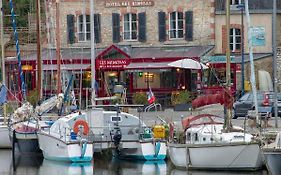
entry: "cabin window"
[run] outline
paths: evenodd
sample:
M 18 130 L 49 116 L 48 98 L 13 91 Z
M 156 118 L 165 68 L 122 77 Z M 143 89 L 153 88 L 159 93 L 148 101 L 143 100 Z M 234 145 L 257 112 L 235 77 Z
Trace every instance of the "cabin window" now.
M 211 136 L 210 141 L 214 141 L 214 140 Z
M 204 136 L 203 141 L 206 141 L 206 138 Z
M 186 141 L 190 141 L 191 137 L 191 133 L 187 133 L 186 136 Z
M 184 34 L 184 23 L 183 12 L 172 12 L 171 14 L 170 12 L 169 19 L 169 38 L 172 39 L 176 39 L 183 38 Z
M 236 5 L 241 4 L 241 0 L 231 0 L 230 4 L 231 2 L 231 5 Z
M 91 39 L 90 34 L 91 30 L 90 32 L 90 15 L 88 15 L 82 14 L 84 15 L 79 15 L 78 18 L 77 22 L 78 28 L 77 26 L 78 32 L 78 41 L 89 41 Z
M 198 141 L 198 134 L 196 132 L 194 135 L 194 140 L 197 141 Z
M 124 37 L 123 35 L 125 41 L 126 40 L 137 40 L 137 14 L 132 13 L 128 13 L 124 15 L 124 23 L 123 27 Z
M 241 50 L 241 30 L 236 28 L 232 28 L 231 30 L 230 28 L 230 49 L 232 52 L 236 52 Z
M 111 122 L 121 122 L 122 120 L 121 116 L 111 116 Z

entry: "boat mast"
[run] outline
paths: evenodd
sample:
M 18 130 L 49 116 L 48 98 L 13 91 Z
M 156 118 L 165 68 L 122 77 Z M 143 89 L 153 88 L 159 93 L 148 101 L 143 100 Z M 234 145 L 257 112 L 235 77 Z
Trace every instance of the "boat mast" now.
M 95 72 L 95 40 L 94 23 L 94 0 L 90 0 L 90 19 L 91 35 L 91 87 L 92 91 L 91 98 L 91 102 L 92 106 L 94 106 L 96 105 L 95 100 L 96 93 L 95 90 Z
M 230 62 L 231 64 L 230 56 L 230 25 L 230 0 L 226 0 L 226 37 L 227 35 L 226 40 L 226 93 L 231 93 L 231 83 L 230 68 Z M 230 131 L 231 123 L 231 112 L 232 112 L 230 108 L 228 107 L 226 107 L 226 116 L 224 122 L 225 131 L 228 132 Z M 230 95 L 225 95 L 225 97 L 229 96 Z M 226 100 L 228 100 L 227 98 Z
M 56 0 L 56 49 L 57 65 L 57 94 L 61 93 L 61 64 L 60 66 L 61 62 L 61 58 L 60 43 L 60 13 L 59 6 L 60 0 Z
M 36 0 L 36 9 L 37 7 L 36 14 L 36 22 L 37 40 L 37 79 L 38 77 L 37 86 L 37 92 L 38 96 L 37 99 L 39 102 L 41 98 L 42 100 L 42 67 L 41 50 L 41 20 L 40 16 L 41 12 L 40 4 L 40 0 Z
M 249 55 L 250 59 L 251 77 L 251 82 L 253 97 L 254 98 L 255 112 L 256 120 L 257 124 L 260 124 L 258 113 L 258 109 L 257 94 L 256 84 L 255 73 L 254 65 L 252 45 L 252 32 L 250 22 L 249 8 L 248 4 L 248 0 L 245 0 L 245 5 L 246 21 L 248 32 L 248 41 Z
M 275 95 L 274 105 L 275 127 L 278 128 L 278 115 L 277 98 L 277 57 L 276 40 L 276 18 L 277 8 L 277 4 L 276 0 L 273 0 L 273 10 L 272 27 L 272 36 L 273 42 L 272 40 L 273 50 L 273 73 L 274 97 Z
M 13 27 L 13 29 L 14 33 L 13 33 L 16 45 L 17 56 L 18 62 L 18 67 L 20 78 L 22 94 L 23 94 L 22 97 L 24 102 L 26 102 L 26 89 L 24 77 L 22 69 L 20 53 L 19 42 L 18 38 L 18 34 L 17 30 L 16 21 L 13 4 L 12 0 L 9 0 L 9 3 L 11 12 L 11 16 Z
M 4 14 L 3 9 L 3 5 L 2 0 L 0 0 L 0 21 L 1 37 L 0 35 L 1 39 L 1 63 L 2 75 L 1 79 L 2 77 L 2 83 L 5 87 L 6 84 L 5 77 L 5 63 L 4 56 L 5 58 L 4 49 L 4 28 L 3 21 L 4 17 L 3 19 Z M 4 123 L 5 125 L 7 121 L 6 114 L 6 105 L 4 102 L 3 107 L 3 113 L 4 119 Z

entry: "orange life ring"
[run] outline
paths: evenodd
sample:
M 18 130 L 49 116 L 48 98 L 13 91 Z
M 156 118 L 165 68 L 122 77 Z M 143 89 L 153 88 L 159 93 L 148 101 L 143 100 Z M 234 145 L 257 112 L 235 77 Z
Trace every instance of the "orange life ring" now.
M 74 124 L 74 125 L 73 129 L 74 133 L 78 134 L 79 130 L 79 126 L 82 125 L 83 127 L 83 133 L 84 135 L 88 135 L 89 131 L 89 126 L 87 122 L 83 120 L 77 120 Z

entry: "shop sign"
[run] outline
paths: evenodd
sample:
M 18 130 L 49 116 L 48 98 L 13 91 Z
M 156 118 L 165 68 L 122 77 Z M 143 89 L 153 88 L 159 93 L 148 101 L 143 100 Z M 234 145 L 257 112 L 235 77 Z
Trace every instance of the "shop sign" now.
M 107 59 L 105 60 L 97 60 L 96 65 L 97 63 L 96 67 L 99 69 L 115 68 L 124 68 L 129 64 L 129 60 L 127 59 Z
M 222 55 L 218 55 L 220 56 L 203 56 L 201 59 L 202 62 L 205 63 L 226 63 L 226 56 Z M 230 56 L 231 62 L 231 63 L 235 63 L 235 56 Z
M 148 6 L 152 6 L 154 5 L 154 1 L 150 0 L 108 0 L 106 1 L 105 2 L 105 7 L 109 8 L 110 7 L 137 7 Z

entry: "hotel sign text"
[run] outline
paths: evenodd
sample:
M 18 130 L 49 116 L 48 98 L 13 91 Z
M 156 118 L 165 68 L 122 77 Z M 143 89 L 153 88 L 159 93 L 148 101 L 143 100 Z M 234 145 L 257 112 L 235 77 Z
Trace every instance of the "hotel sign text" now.
M 152 6 L 154 5 L 154 1 L 150 0 L 136 0 L 128 1 L 130 0 L 125 1 L 119 0 L 120 1 L 108 0 L 105 3 L 105 7 L 133 7 L 148 6 Z

